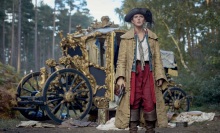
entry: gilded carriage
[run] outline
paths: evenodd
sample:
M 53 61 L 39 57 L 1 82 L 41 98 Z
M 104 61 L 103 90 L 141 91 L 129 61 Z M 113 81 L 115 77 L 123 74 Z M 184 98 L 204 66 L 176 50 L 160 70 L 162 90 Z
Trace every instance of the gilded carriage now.
M 62 52 L 62 57 L 59 58 L 59 62 L 49 58 L 46 62 L 46 67 L 41 68 L 39 72 L 34 72 L 27 75 L 21 80 L 17 88 L 17 95 L 18 107 L 13 108 L 20 111 L 21 114 L 25 117 L 32 120 L 44 120 L 51 119 L 56 122 L 60 123 L 70 118 L 75 119 L 83 119 L 91 110 L 104 109 L 109 108 L 109 102 L 114 100 L 114 79 L 115 69 L 120 41 L 120 36 L 126 32 L 118 28 L 118 26 L 112 22 L 110 22 L 108 17 L 104 16 L 101 22 L 95 22 L 87 29 L 82 29 L 81 26 L 77 26 L 77 30 L 74 34 L 69 34 L 65 37 L 60 33 L 61 40 L 60 45 Z M 165 104 L 173 110 L 177 110 L 181 109 L 185 111 L 189 111 L 189 102 L 185 92 L 182 89 L 178 88 L 174 85 L 170 85 L 168 89 L 164 93 Z M 184 104 L 184 107 L 180 106 Z

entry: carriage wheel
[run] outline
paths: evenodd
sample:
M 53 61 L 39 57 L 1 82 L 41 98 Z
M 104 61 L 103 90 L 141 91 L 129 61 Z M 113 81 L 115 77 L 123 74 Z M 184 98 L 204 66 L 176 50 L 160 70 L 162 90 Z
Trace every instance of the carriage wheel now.
M 186 95 L 186 94 L 182 89 L 178 88 L 169 88 L 171 89 L 166 90 L 163 95 L 164 95 L 163 97 L 165 102 L 165 106 L 166 106 L 168 112 L 179 112 L 177 113 L 189 111 L 189 100 Z
M 80 72 L 74 69 L 62 69 L 60 70 L 55 72 L 47 79 L 43 92 L 43 97 L 44 101 L 46 104 L 45 109 L 49 117 L 56 122 L 61 123 L 61 122 L 70 118 L 75 119 L 83 119 L 88 113 L 89 112 L 92 105 L 92 97 L 93 95 L 91 86 L 88 79 Z M 57 110 L 59 111 L 54 111 Z
M 30 101 L 34 96 L 36 100 L 37 98 L 37 96 L 35 95 L 39 94 L 42 89 L 42 88 L 40 85 L 40 81 L 41 77 L 40 72 L 34 72 L 25 76 L 20 82 L 17 87 L 17 93 L 18 109 L 22 115 L 26 118 L 31 120 L 35 120 L 39 121 L 48 120 L 49 118 L 46 114 L 41 108 L 40 105 L 35 104 L 31 104 L 26 101 Z

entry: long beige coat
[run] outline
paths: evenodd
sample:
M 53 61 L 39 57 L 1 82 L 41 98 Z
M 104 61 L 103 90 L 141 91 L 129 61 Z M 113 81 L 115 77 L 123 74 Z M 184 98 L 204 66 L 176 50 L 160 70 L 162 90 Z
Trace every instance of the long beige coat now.
M 126 87 L 126 93 L 117 109 L 115 121 L 115 124 L 117 128 L 126 128 L 129 126 L 130 114 L 130 82 L 132 66 L 136 44 L 134 37 L 134 29 L 131 29 L 131 30 L 127 32 L 123 35 L 121 37 L 121 41 L 119 51 L 117 66 L 115 78 L 116 79 L 120 76 L 121 76 L 125 77 Z M 148 30 L 148 38 L 152 54 L 152 62 L 154 79 L 155 81 L 162 78 L 166 80 L 166 77 L 164 73 L 164 69 L 162 65 L 161 57 L 160 52 L 158 41 L 157 42 L 158 37 L 152 31 Z M 157 123 L 159 127 L 167 127 L 168 122 L 162 93 L 160 89 L 155 85 L 156 104 L 157 118 Z M 143 114 L 142 114 L 141 120 L 143 124 L 144 123 Z

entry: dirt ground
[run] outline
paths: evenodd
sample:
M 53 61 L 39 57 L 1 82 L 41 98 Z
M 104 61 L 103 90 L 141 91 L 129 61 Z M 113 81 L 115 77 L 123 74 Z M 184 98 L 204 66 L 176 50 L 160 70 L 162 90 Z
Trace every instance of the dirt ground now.
M 74 133 L 72 132 L 79 133 L 125 133 L 129 132 L 127 130 L 115 131 L 111 130 L 109 131 L 101 130 L 97 130 L 96 127 L 83 127 L 62 128 L 58 128 L 58 125 L 54 125 L 57 127 L 53 128 L 36 128 L 31 127 L 23 128 L 18 128 L 14 127 L 16 126 L 15 124 L 13 128 L 13 126 L 9 126 L 9 128 L 1 128 L 0 126 L 0 133 Z M 220 131 L 220 116 L 215 116 L 214 120 L 213 121 L 197 122 L 192 124 L 187 127 L 183 127 L 167 128 L 156 128 L 156 133 L 219 133 Z M 144 130 L 139 130 L 138 133 L 143 133 L 146 131 Z M 7 125 L 7 121 L 3 122 Z

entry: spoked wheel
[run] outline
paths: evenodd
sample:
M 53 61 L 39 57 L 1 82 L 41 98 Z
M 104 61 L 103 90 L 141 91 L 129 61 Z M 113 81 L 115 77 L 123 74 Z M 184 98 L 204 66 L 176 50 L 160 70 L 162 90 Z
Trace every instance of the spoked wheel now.
M 170 112 L 179 112 L 177 113 L 189 111 L 189 100 L 186 95 L 186 94 L 182 89 L 178 88 L 171 88 L 167 90 L 166 90 L 163 95 L 165 96 L 163 96 L 164 98 L 166 108 L 167 106 L 167 111 Z
M 78 70 L 72 69 L 62 69 L 60 70 L 55 72 L 47 79 L 43 92 L 43 98 L 46 103 L 45 109 L 49 117 L 56 122 L 61 123 L 61 122 L 70 118 L 75 119 L 83 119 L 88 113 L 89 112 L 92 105 L 92 97 L 93 95 L 91 86 L 88 79 L 80 72 Z M 57 111 L 54 110 L 59 110 Z
M 17 87 L 17 98 L 18 106 L 17 108 L 24 117 L 28 119 L 33 120 L 41 121 L 49 119 L 49 118 L 44 111 L 43 109 L 42 111 L 40 104 L 43 102 L 41 101 L 40 100 L 40 96 L 36 96 L 39 95 L 41 91 L 42 93 L 42 86 L 41 88 L 40 83 L 41 77 L 40 72 L 35 72 L 27 75 L 21 80 Z M 34 104 L 35 103 L 37 104 Z

